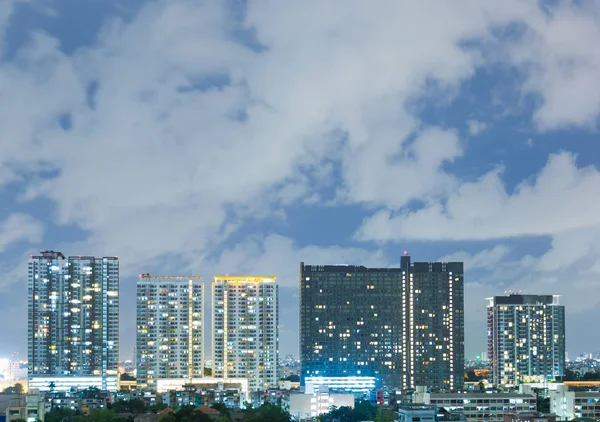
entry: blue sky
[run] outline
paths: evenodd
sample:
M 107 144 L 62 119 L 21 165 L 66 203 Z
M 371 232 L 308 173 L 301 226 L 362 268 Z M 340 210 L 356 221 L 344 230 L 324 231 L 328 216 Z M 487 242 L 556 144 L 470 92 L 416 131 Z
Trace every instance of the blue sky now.
M 567 308 L 567 347 L 570 355 L 600 349 L 598 337 L 588 335 L 587 324 L 600 318 L 600 151 L 597 128 L 600 111 L 600 7 L 596 1 L 554 2 L 460 0 L 453 2 L 343 2 L 79 0 L 5 0 L 0 7 L 0 288 L 4 298 L 0 312 L 3 321 L 0 355 L 26 351 L 26 260 L 31 252 L 53 248 L 67 254 L 119 255 L 121 262 L 121 356 L 130 358 L 134 334 L 134 289 L 137 273 L 200 274 L 208 282 L 218 274 L 276 274 L 281 286 L 281 353 L 298 355 L 298 263 L 345 263 L 387 267 L 397 265 L 404 249 L 416 260 L 465 260 L 466 353 L 469 358 L 485 349 L 485 298 L 508 290 L 560 295 Z

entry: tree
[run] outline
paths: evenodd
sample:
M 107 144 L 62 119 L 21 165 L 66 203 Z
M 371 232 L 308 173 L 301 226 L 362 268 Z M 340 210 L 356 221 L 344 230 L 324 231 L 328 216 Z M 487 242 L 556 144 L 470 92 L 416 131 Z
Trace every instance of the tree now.
M 212 375 L 212 368 L 209 368 L 205 367 L 204 366 L 203 371 L 204 376 L 206 376 L 211 377 Z
M 343 406 L 338 408 L 333 407 L 328 413 L 319 416 L 319 421 L 338 420 L 341 422 L 357 422 L 371 420 L 375 420 L 377 413 L 377 408 L 368 401 L 364 400 L 359 400 L 355 402 L 355 407 L 353 408 L 347 406 Z M 388 413 L 386 412 L 383 416 L 387 417 Z M 391 420 L 395 420 L 394 416 Z
M 395 420 L 396 420 L 396 414 L 392 408 L 387 406 L 385 407 L 379 407 L 377 410 L 376 416 L 375 418 L 375 422 L 391 422 Z
M 131 375 L 127 373 L 123 373 L 122 375 L 121 373 L 120 380 L 123 381 L 136 381 L 136 378 Z
M 59 408 L 55 407 L 45 414 L 44 421 L 47 422 L 54 422 L 71 421 L 75 415 L 74 411 L 68 408 Z
M 264 403 L 261 407 L 255 409 L 251 409 L 246 412 L 244 420 L 246 422 L 289 422 L 292 420 L 290 415 L 288 412 L 284 411 L 277 406 L 268 403 Z
M 230 410 L 225 404 L 221 403 L 214 403 L 211 407 L 214 409 L 219 411 L 222 417 L 224 417 L 228 420 L 232 419 L 231 418 L 231 414 Z
M 22 394 L 23 392 L 23 385 L 19 383 L 16 383 L 14 386 L 8 387 L 3 391 L 4 393 L 9 394 Z

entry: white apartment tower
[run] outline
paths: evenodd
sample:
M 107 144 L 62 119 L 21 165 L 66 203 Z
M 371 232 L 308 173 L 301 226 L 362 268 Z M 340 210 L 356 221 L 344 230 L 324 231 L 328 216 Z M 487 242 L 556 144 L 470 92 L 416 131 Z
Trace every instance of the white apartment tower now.
M 488 318 L 488 355 L 493 383 L 499 385 L 514 385 L 531 382 L 545 382 L 564 376 L 565 368 L 565 307 L 559 303 L 559 295 L 510 294 L 506 296 L 497 296 L 488 298 L 487 314 Z
M 259 391 L 278 384 L 278 378 L 279 315 L 278 308 L 278 287 L 275 282 L 275 277 L 245 276 L 224 276 L 215 278 L 213 285 L 213 376 L 221 378 L 248 378 L 250 391 Z
M 137 284 L 137 331 L 136 348 L 137 378 L 138 385 L 155 390 L 158 379 L 188 379 L 203 377 L 204 357 L 203 340 L 204 336 L 203 305 L 204 287 L 200 276 L 154 276 L 142 273 Z

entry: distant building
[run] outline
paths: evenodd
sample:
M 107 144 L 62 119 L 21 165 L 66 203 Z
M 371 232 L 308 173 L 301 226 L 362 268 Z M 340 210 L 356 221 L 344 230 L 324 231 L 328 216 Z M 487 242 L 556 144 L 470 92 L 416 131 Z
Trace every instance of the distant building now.
M 28 373 L 30 388 L 34 385 L 41 390 L 49 389 L 48 385 L 39 385 L 36 379 L 57 379 L 68 376 L 75 383 L 77 378 L 97 378 L 102 389 L 116 387 L 116 378 L 118 366 L 119 312 L 119 261 L 117 257 L 66 256 L 59 252 L 45 251 L 29 259 L 28 272 Z
M 264 390 L 271 386 L 278 386 L 279 330 L 278 288 L 275 277 L 249 276 L 224 276 L 215 278 L 213 284 L 213 355 L 212 362 L 213 376 L 217 378 L 248 378 L 250 391 Z
M 490 297 L 487 309 L 488 327 L 488 353 L 492 374 L 492 383 L 499 385 L 513 385 L 532 382 L 544 382 L 564 376 L 565 360 L 565 307 L 559 304 L 559 297 L 550 295 L 531 295 L 511 294 L 507 296 Z
M 379 383 L 390 388 L 414 388 L 417 384 L 450 390 L 461 388 L 464 384 L 464 320 L 463 263 L 419 262 L 411 263 L 410 256 L 401 257 L 400 268 L 371 268 L 347 265 L 300 265 L 300 314 L 301 384 L 305 384 L 307 378 L 319 377 L 334 378 L 375 377 Z
M 152 276 L 148 274 L 141 274 L 137 284 L 137 339 L 136 343 L 137 385 L 143 388 L 155 390 L 159 379 L 187 379 L 203 377 L 204 367 L 204 353 L 203 342 L 205 329 L 204 320 L 204 287 L 200 276 Z

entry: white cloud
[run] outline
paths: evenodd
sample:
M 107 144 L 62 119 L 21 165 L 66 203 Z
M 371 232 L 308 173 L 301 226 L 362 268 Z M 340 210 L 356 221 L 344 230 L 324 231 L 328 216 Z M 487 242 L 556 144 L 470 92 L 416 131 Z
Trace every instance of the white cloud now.
M 466 184 L 445 171 L 446 164 L 462 156 L 464 148 L 452 127 L 424 127 L 415 104 L 424 98 L 447 103 L 489 58 L 475 48 L 466 48 L 464 41 L 494 42 L 502 59 L 531 72 L 523 89 L 542 96 L 535 120 L 542 130 L 567 125 L 589 125 L 598 115 L 598 86 L 591 81 L 597 70 L 597 15 L 562 6 L 549 18 L 533 2 L 464 0 L 436 3 L 383 1 L 373 8 L 362 1 L 331 2 L 250 2 L 244 24 L 264 47 L 256 51 L 240 44 L 233 35 L 234 19 L 221 2 L 151 1 L 131 23 L 114 22 L 102 32 L 95 46 L 67 57 L 53 38 L 38 33 L 14 62 L 0 64 L 0 114 L 3 118 L 0 148 L 2 183 L 42 169 L 56 170 L 58 176 L 29 183 L 27 198 L 48 197 L 56 204 L 56 223 L 80 226 L 89 236 L 83 241 L 64 248 L 122 257 L 124 276 L 162 265 L 165 253 L 182 267 L 208 274 L 213 271 L 277 272 L 283 283 L 290 286 L 298 261 L 384 263 L 382 256 L 359 249 L 296 247 L 291 240 L 275 236 L 253 238 L 219 255 L 224 239 L 251 218 L 269 216 L 296 202 L 317 203 L 325 186 L 336 192 L 335 201 L 398 210 L 416 198 L 427 207 L 406 215 L 384 210 L 366 222 L 360 234 L 367 239 L 482 239 L 560 233 L 597 224 L 599 179 L 595 168 L 576 168 L 573 157 L 565 153 L 554 156 L 533 182 L 525 182 L 514 192 L 508 192 L 498 170 Z M 526 33 L 514 44 L 493 34 L 494 30 L 514 21 L 523 25 Z M 475 267 L 501 259 L 506 251 L 498 247 L 469 259 Z M 95 80 L 99 87 L 92 110 L 87 105 L 87 86 Z M 61 130 L 56 119 L 69 112 L 74 126 L 71 132 Z M 214 79 L 230 79 L 228 86 L 208 87 Z M 536 265 L 536 257 L 520 264 Z M 479 122 L 471 132 L 483 130 Z
M 12 213 L 5 220 L 0 222 L 0 252 L 2 252 L 13 243 L 24 240 L 34 243 L 40 241 L 44 232 L 44 227 L 41 222 L 28 215 L 19 213 Z
M 262 212 L 299 200 L 312 197 L 320 186 L 312 183 L 326 163 L 342 161 L 343 198 L 349 201 L 402 204 L 410 199 L 442 194 L 455 182 L 441 171 L 441 164 L 462 154 L 454 131 L 423 127 L 405 109 L 405 103 L 428 89 L 426 82 L 435 79 L 442 88 L 451 88 L 472 75 L 479 56 L 458 46 L 459 41 L 487 32 L 484 14 L 460 13 L 450 6 L 441 6 L 453 19 L 429 18 L 418 24 L 409 14 L 379 10 L 365 14 L 359 4 L 341 9 L 315 2 L 314 18 L 308 27 L 294 5 L 251 3 L 246 24 L 253 28 L 266 49 L 258 53 L 237 43 L 231 35 L 232 18 L 221 3 L 151 2 L 130 25 L 115 23 L 105 30 L 97 46 L 66 58 L 53 40 L 39 34 L 18 62 L 0 68 L 6 98 L 20 99 L 0 104 L 9 124 L 3 134 L 0 168 L 13 170 L 14 175 L 49 167 L 58 170 L 58 177 L 30 184 L 27 198 L 46 196 L 57 202 L 57 223 L 74 224 L 91 233 L 87 243 L 107 253 L 124 256 L 141 265 L 165 252 L 202 254 L 221 240 L 229 211 Z M 193 89 L 214 77 L 229 78 L 232 84 L 221 88 Z M 87 107 L 87 85 L 94 80 L 99 86 L 93 109 Z M 74 129 L 65 133 L 55 121 L 64 113 L 70 113 Z M 411 189 L 397 189 L 389 180 L 418 180 Z M 368 36 L 355 36 L 361 26 Z M 409 37 L 419 42 L 401 42 Z
M 487 124 L 484 122 L 476 120 L 468 120 L 467 123 L 468 130 L 471 136 L 476 136 L 481 133 L 487 129 Z
M 441 262 L 463 262 L 466 268 L 467 268 L 471 271 L 477 269 L 488 268 L 492 268 L 503 260 L 504 257 L 509 253 L 510 249 L 503 245 L 498 245 L 490 249 L 485 249 L 473 255 L 463 251 L 449 254 L 437 260 Z
M 523 87 L 525 91 L 537 94 L 541 97 L 541 103 L 534 116 L 535 121 L 541 130 L 547 130 L 571 126 L 580 126 L 595 127 L 600 110 L 600 86 L 596 83 L 600 68 L 600 52 L 596 45 L 600 39 L 600 9 L 597 2 L 584 1 L 576 3 L 572 2 L 558 2 L 556 6 L 547 9 L 547 13 L 538 18 L 528 20 L 524 37 L 517 40 L 509 49 L 510 60 L 514 65 L 528 70 L 528 76 Z
M 533 181 L 524 180 L 512 194 L 508 192 L 501 179 L 501 171 L 497 170 L 490 172 L 476 181 L 463 183 L 444 203 L 436 203 L 412 212 L 402 212 L 395 215 L 388 211 L 381 211 L 364 221 L 356 236 L 364 240 L 393 240 L 398 238 L 428 240 L 479 240 L 528 236 L 551 235 L 574 229 L 590 227 L 600 224 L 600 174 L 595 167 L 577 167 L 574 155 L 565 152 L 551 155 L 546 165 Z

